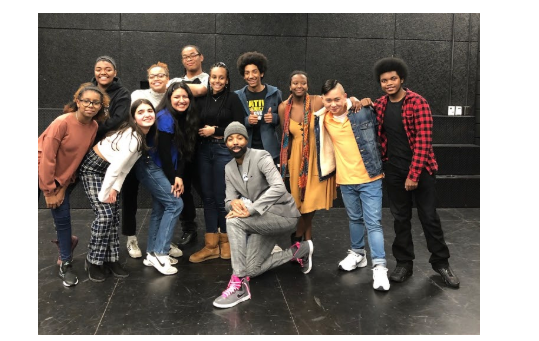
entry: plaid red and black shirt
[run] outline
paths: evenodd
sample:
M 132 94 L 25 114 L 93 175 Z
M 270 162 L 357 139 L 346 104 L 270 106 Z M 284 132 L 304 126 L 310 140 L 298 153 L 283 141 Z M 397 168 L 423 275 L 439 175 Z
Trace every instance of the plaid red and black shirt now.
M 412 161 L 409 169 L 408 178 L 413 181 L 417 182 L 421 173 L 424 168 L 431 174 L 439 168 L 432 147 L 432 133 L 433 121 L 430 107 L 426 100 L 418 94 L 408 89 L 404 88 L 406 92 L 402 107 L 402 117 L 403 123 L 410 147 L 412 150 Z M 377 113 L 378 131 L 381 147 L 382 160 L 387 162 L 387 137 L 383 127 L 384 117 L 389 95 L 385 95 L 374 101 L 374 107 Z

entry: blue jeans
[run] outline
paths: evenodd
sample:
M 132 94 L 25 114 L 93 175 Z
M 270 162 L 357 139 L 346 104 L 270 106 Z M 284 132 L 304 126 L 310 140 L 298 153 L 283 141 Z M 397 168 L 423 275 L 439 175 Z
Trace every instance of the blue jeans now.
M 175 198 L 171 192 L 171 185 L 161 168 L 156 165 L 150 157 L 143 156 L 136 162 L 135 167 L 136 176 L 140 183 L 149 190 L 152 196 L 152 211 L 148 233 L 147 252 L 153 252 L 159 255 L 168 255 L 170 247 L 170 243 L 173 235 L 175 226 L 178 220 L 183 207 L 183 202 L 181 198 Z
M 349 226 L 352 251 L 365 255 L 365 242 L 364 238 L 365 228 L 366 226 L 369 244 L 371 251 L 371 257 L 373 266 L 380 264 L 386 266 L 383 232 L 381 223 L 382 215 L 382 179 L 368 183 L 355 185 L 341 185 L 340 187 L 343 200 L 349 219 Z
M 70 195 L 74 188 L 77 183 L 73 183 L 68 186 L 66 190 L 64 199 L 61 205 L 55 209 L 50 209 L 53 219 L 56 231 L 59 244 L 60 252 L 60 257 L 62 261 L 70 260 L 71 256 L 71 243 L 72 229 L 70 211 Z M 39 189 L 38 194 L 38 198 L 41 191 Z
M 226 233 L 226 221 L 225 217 L 227 213 L 224 205 L 226 184 L 225 183 L 225 165 L 233 158 L 225 144 L 226 143 L 212 143 L 209 141 L 204 141 L 199 144 L 198 153 L 198 168 L 200 172 L 200 182 L 202 198 L 204 209 L 204 216 L 207 233 L 216 233 L 220 226 L 220 232 Z

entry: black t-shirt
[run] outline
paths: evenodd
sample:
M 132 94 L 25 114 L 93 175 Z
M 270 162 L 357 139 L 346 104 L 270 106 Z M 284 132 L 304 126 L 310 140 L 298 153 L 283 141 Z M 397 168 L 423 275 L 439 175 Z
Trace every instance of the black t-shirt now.
M 388 162 L 394 166 L 403 169 L 408 170 L 412 160 L 412 153 L 404 127 L 402 119 L 402 106 L 404 98 L 400 102 L 394 102 L 388 101 L 384 117 L 383 127 L 386 133 L 387 139 L 387 148 Z
M 252 92 L 247 89 L 246 95 L 248 107 L 250 111 L 252 111 L 259 116 L 258 124 L 252 126 L 253 136 L 252 134 L 251 148 L 260 149 L 264 149 L 261 138 L 260 131 L 260 125 L 265 123 L 263 117 L 264 107 L 265 103 L 265 99 L 267 92 L 267 86 L 262 91 L 258 92 Z

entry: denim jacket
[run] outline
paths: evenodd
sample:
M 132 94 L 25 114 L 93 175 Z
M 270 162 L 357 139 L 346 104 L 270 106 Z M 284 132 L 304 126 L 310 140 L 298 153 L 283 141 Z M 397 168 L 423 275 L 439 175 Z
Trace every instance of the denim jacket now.
M 268 109 L 271 107 L 272 116 L 273 118 L 271 123 L 266 123 L 263 119 L 259 121 L 261 138 L 264 149 L 270 153 L 273 159 L 280 156 L 280 140 L 274 128 L 279 125 L 278 106 L 282 101 L 282 93 L 278 88 L 271 85 L 265 84 L 267 91 L 266 98 L 265 96 L 263 115 L 267 113 Z M 238 95 L 245 110 L 244 124 L 249 135 L 248 147 L 251 148 L 253 128 L 248 121 L 248 117 L 250 113 L 248 106 L 246 93 L 247 89 L 247 84 L 244 88 L 234 91 Z
M 366 170 L 371 178 L 383 173 L 382 166 L 380 147 L 377 135 L 377 123 L 376 114 L 371 107 L 363 107 L 359 112 L 355 113 L 351 110 L 351 102 L 347 100 L 348 115 L 361 157 L 362 157 Z M 335 150 L 331 139 L 324 125 L 324 118 L 327 110 L 323 108 L 315 113 L 315 132 L 319 178 L 321 182 L 334 175 L 336 171 Z

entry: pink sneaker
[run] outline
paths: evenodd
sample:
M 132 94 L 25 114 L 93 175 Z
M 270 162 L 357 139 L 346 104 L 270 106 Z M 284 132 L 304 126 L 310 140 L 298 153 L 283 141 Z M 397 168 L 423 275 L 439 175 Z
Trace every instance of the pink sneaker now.
M 221 295 L 214 300 L 213 305 L 219 308 L 229 308 L 234 306 L 251 298 L 249 283 L 250 278 L 247 276 L 241 279 L 235 275 L 232 275 L 227 288 Z

